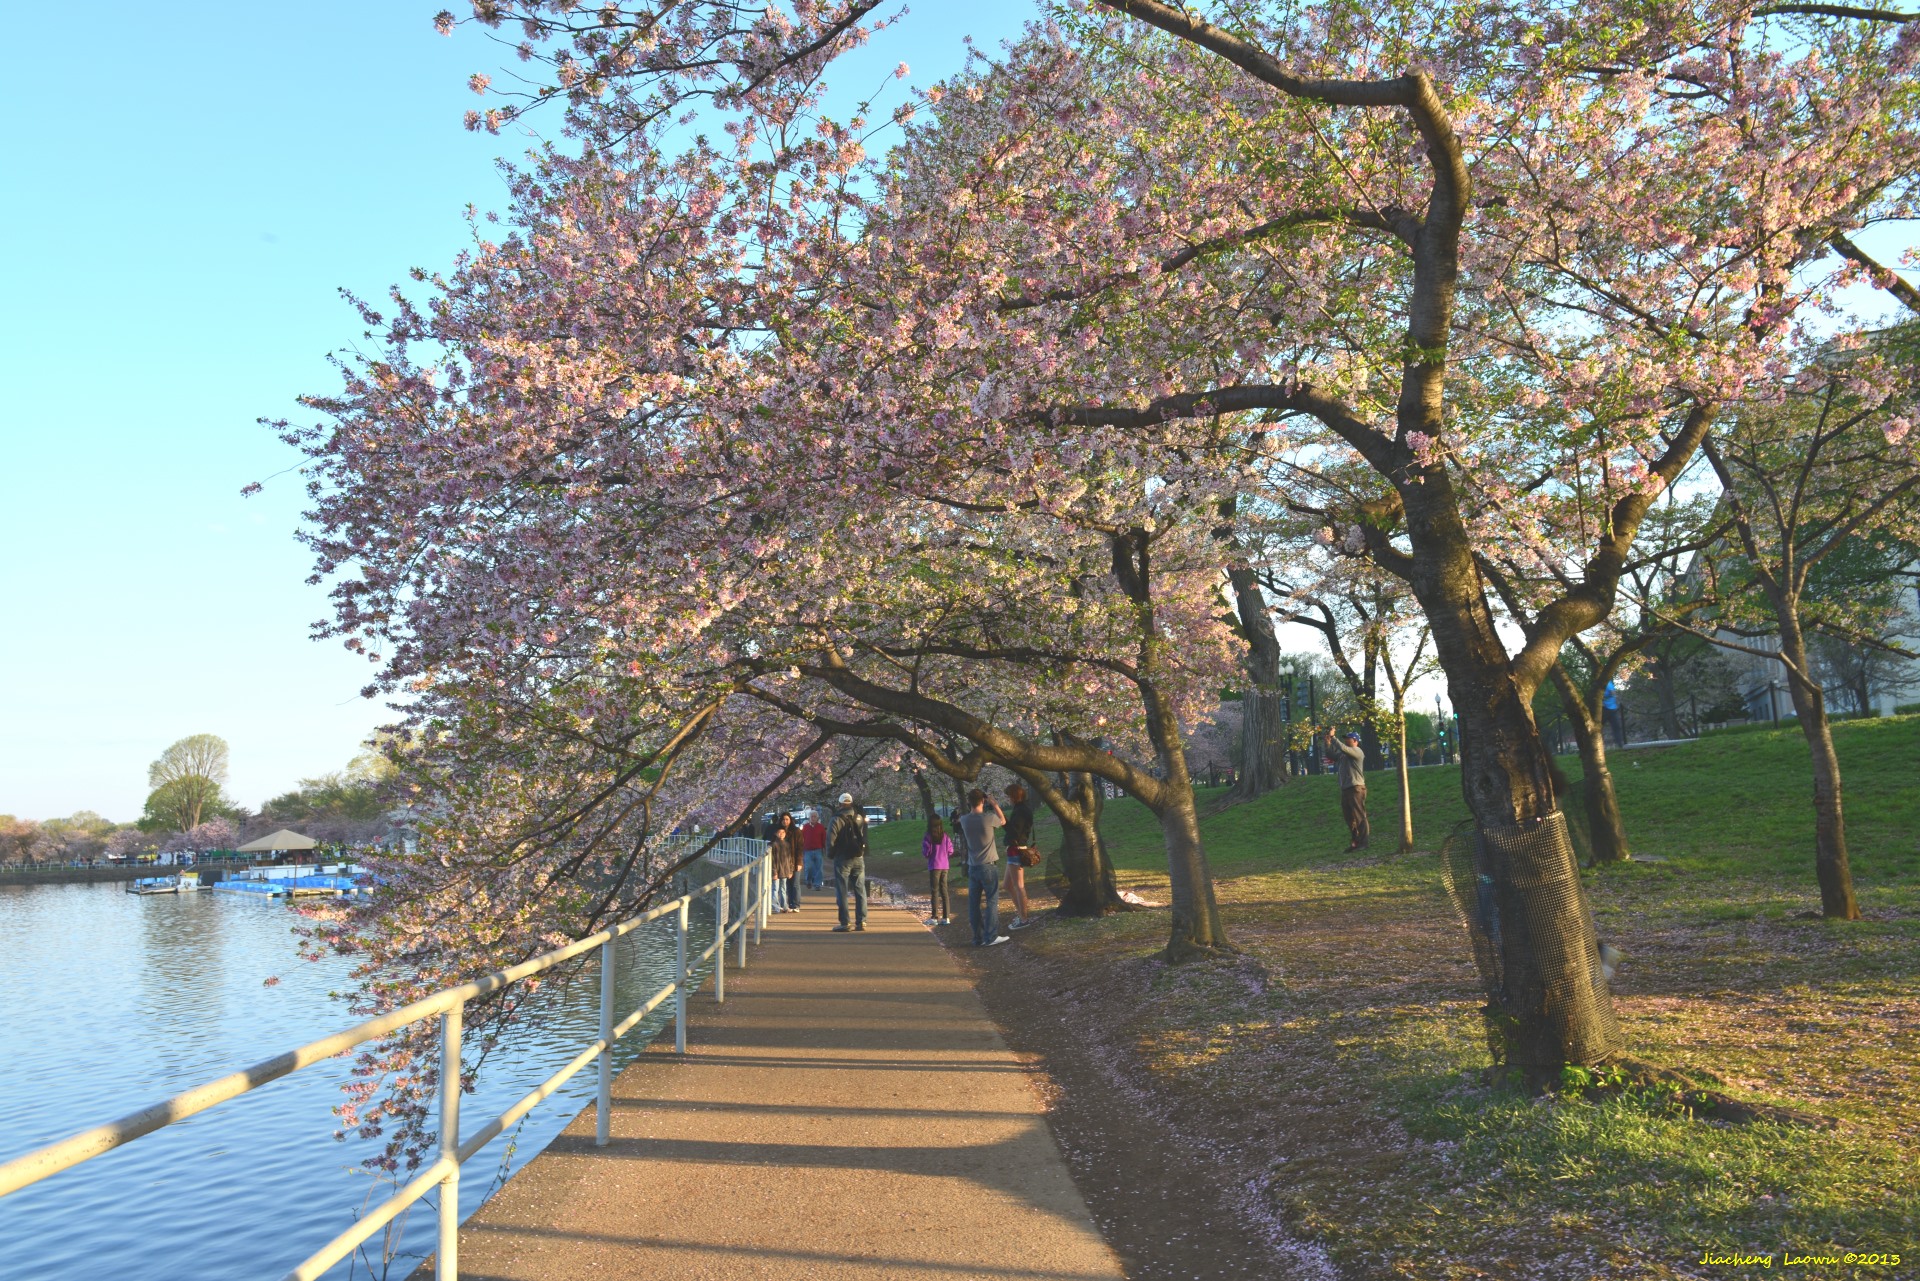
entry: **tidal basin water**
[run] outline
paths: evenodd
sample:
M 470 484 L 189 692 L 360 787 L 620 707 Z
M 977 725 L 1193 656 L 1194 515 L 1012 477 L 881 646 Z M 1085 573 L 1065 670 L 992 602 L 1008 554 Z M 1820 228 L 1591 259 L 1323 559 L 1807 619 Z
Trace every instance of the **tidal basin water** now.
M 286 904 L 215 892 L 141 897 L 116 884 L 0 887 L 0 1161 L 109 1120 L 358 1021 L 331 993 L 347 984 L 346 962 L 300 960 Z M 7 1281 L 254 1281 L 281 1276 L 389 1192 L 359 1165 L 380 1151 L 379 1142 L 332 1137 L 350 1056 L 319 1063 L 0 1200 L 0 1279 Z M 598 982 L 587 979 L 554 993 L 537 1024 L 485 1060 L 475 1093 L 462 1100 L 463 1130 L 477 1129 L 558 1068 L 598 1034 Z M 462 1168 L 462 1214 L 542 1148 L 592 1098 L 598 1076 L 590 1067 Z M 672 972 L 672 922 L 661 920 L 624 941 L 618 995 L 621 1014 L 637 1006 Z M 378 1233 L 363 1257 L 338 1264 L 328 1278 L 405 1278 L 434 1242 L 431 1197 L 410 1211 L 394 1258 L 383 1267 Z M 671 1001 L 618 1047 L 621 1067 L 643 1051 L 650 1029 L 670 1019 Z M 711 918 L 696 916 L 690 953 L 711 941 Z M 695 1020 L 711 989 L 691 1002 Z

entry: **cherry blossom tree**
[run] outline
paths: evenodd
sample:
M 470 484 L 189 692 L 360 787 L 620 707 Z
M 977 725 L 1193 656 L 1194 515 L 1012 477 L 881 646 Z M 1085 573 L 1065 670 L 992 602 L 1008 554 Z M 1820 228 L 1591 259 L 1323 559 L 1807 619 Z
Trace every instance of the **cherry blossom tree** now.
M 1204 520 L 1224 486 L 1210 467 L 1142 466 L 1130 436 L 1089 427 L 1075 453 L 1040 456 L 1028 425 L 1001 423 L 991 379 L 967 369 L 969 399 L 957 423 L 933 408 L 933 431 L 900 420 L 912 409 L 867 340 L 849 341 L 844 313 L 798 286 L 866 249 L 870 279 L 912 272 L 924 239 L 819 251 L 785 219 L 751 211 L 761 175 L 742 164 L 730 192 L 689 161 L 669 166 L 641 153 L 620 173 L 550 153 L 521 185 L 517 235 L 463 263 L 426 312 L 396 297 L 383 356 L 349 372 L 344 394 L 314 401 L 337 425 L 289 434 L 318 457 L 327 495 L 316 515 L 323 573 L 351 563 L 366 570 L 337 587 L 341 632 L 388 646 L 383 680 L 392 689 L 453 663 L 493 697 L 482 670 L 525 672 L 530 686 L 578 680 L 579 665 L 668 653 L 676 686 L 762 699 L 802 722 L 824 717 L 786 683 L 798 678 L 896 718 L 933 725 L 972 744 L 961 770 L 987 763 L 1104 776 L 1143 797 L 1166 826 L 1174 880 L 1173 951 L 1225 944 L 1177 742 L 1195 692 L 1217 689 L 1225 633 L 1216 619 L 1218 560 Z M 1152 764 L 1093 746 L 1110 702 L 1122 692 L 1138 700 L 1132 735 Z M 934 675 L 956 688 L 993 690 L 1003 711 L 990 717 L 939 695 Z M 633 244 L 672 245 L 651 258 L 648 297 L 619 282 L 635 266 Z M 445 368 L 415 365 L 407 351 L 416 342 L 459 353 Z M 474 452 L 457 468 L 418 469 L 465 442 Z M 877 460 L 889 489 L 873 495 L 847 478 L 872 474 Z M 750 239 L 757 275 L 742 283 L 740 239 Z M 778 334 L 777 350 L 732 338 L 742 331 Z M 664 688 L 626 697 L 640 707 L 673 701 Z M 687 342 L 690 317 L 703 317 L 713 341 Z M 871 667 L 914 670 L 908 686 Z M 1073 707 L 1034 690 L 1074 690 Z M 830 717 L 835 734 L 854 734 L 850 717 Z M 497 638 L 484 650 L 472 641 L 477 627 Z M 640 180 L 674 185 L 670 201 Z M 614 714 L 611 690 L 593 719 Z M 462 713 L 468 731 L 488 718 Z
M 1089 449 L 1081 469 L 1104 484 L 1068 518 L 1039 504 L 1041 475 L 958 472 L 959 498 L 905 489 L 952 468 L 937 455 L 899 453 L 896 492 L 873 495 L 847 478 L 864 474 L 869 441 L 838 438 L 826 417 L 756 424 L 794 388 L 792 370 L 733 334 L 796 331 L 809 309 L 790 306 L 793 271 L 743 284 L 739 227 L 750 224 L 757 253 L 789 232 L 781 217 L 745 224 L 753 203 L 715 178 L 716 156 L 667 165 L 636 151 L 623 172 L 549 153 L 519 181 L 517 225 L 436 280 L 422 309 L 396 294 L 392 318 L 363 307 L 377 354 L 343 365 L 343 391 L 313 400 L 320 424 L 282 430 L 314 456 L 313 548 L 334 585 L 337 633 L 380 663 L 372 688 L 412 699 L 402 776 L 419 813 L 421 849 L 369 858 L 382 887 L 363 909 L 316 909 L 313 944 L 357 952 L 365 1007 L 386 1008 L 472 972 L 511 963 L 644 905 L 686 857 L 667 837 L 676 827 L 733 825 L 778 792 L 831 772 L 832 738 L 887 738 L 938 760 L 939 740 L 912 730 L 924 722 L 973 744 L 955 769 L 996 761 L 1114 777 L 1163 800 L 1189 863 L 1178 864 L 1174 939 L 1207 948 L 1224 942 L 1184 778 L 1081 740 L 1126 696 L 1159 718 L 1113 735 L 1136 752 L 1165 755 L 1187 704 L 1216 686 L 1226 636 L 1209 608 L 1217 561 L 1193 510 L 1210 511 L 1218 485 L 1189 500 L 1176 475 L 1145 479 L 1108 445 Z M 414 1161 L 425 1143 L 429 1050 L 417 1028 L 368 1052 L 342 1127 L 388 1140 L 385 1163 Z M 479 1053 L 511 1029 L 524 998 L 508 995 L 470 1014 Z M 1138 662 L 1113 657 L 1131 636 Z M 815 261 L 789 243 L 790 265 Z M 632 281 L 644 245 L 649 276 Z
M 175 834 L 162 846 L 162 850 L 201 853 L 214 850 L 231 849 L 236 842 L 237 836 L 235 825 L 225 817 L 215 817 L 198 824 L 188 831 Z
M 594 27 L 562 4 L 482 7 L 483 23 L 521 22 L 531 59 L 550 58 L 572 127 L 603 163 L 694 93 L 731 118 L 732 158 L 691 146 L 672 162 L 624 150 L 602 179 L 576 183 L 522 261 L 554 284 L 501 332 L 520 335 L 444 371 L 499 407 L 440 433 L 355 449 L 387 471 L 463 457 L 454 489 L 483 469 L 527 484 L 488 492 L 489 515 L 528 525 L 523 539 L 447 571 L 498 599 L 556 558 L 526 487 L 561 491 L 578 511 L 658 511 L 662 529 L 612 521 L 600 553 L 642 563 L 686 621 L 637 629 L 659 643 L 694 645 L 742 580 L 741 552 L 806 559 L 790 540 L 794 507 L 759 508 L 734 482 L 804 440 L 827 471 L 889 477 L 897 493 L 971 500 L 927 485 L 956 462 L 939 444 L 962 432 L 972 459 L 997 459 L 1043 497 L 1103 458 L 1103 496 L 1167 483 L 1196 505 L 1262 478 L 1406 584 L 1424 611 L 1464 729 L 1464 790 L 1480 825 L 1503 927 L 1497 1018 L 1507 1060 L 1534 1077 L 1617 1049 L 1585 914 L 1535 910 L 1579 890 L 1530 700 L 1568 639 L 1608 616 L 1646 510 L 1751 384 L 1783 379 L 1853 258 L 1851 235 L 1911 209 L 1913 28 L 1802 6 L 1505 10 L 1467 22 L 1454 7 L 1269 5 L 1218 24 L 1155 0 L 1115 0 L 1064 17 L 938 100 L 884 168 L 863 169 L 865 122 L 817 118 L 819 76 L 875 5 L 803 6 L 746 18 L 726 4 L 612 6 Z M 1574 570 L 1510 648 L 1476 560 L 1526 506 L 1582 486 L 1607 513 L 1585 544 L 1551 549 Z M 593 593 L 527 593 L 539 606 L 471 618 L 518 640 L 562 616 L 622 608 L 596 577 Z M 686 491 L 649 490 L 629 463 L 662 458 L 729 512 L 702 542 L 660 535 L 686 519 Z M 1267 467 L 1254 439 L 1286 432 L 1373 476 L 1369 486 L 1326 486 L 1315 472 Z M 389 399 L 388 422 L 455 390 L 393 360 L 358 377 Z M 1113 580 L 1145 620 L 1162 606 L 1127 590 L 1158 525 L 1112 521 Z M 823 660 L 801 675 L 859 695 L 891 688 Z M 407 541 L 391 521 L 340 547 L 335 566 Z M 572 369 L 619 350 L 598 380 L 558 379 L 553 355 L 569 340 Z M 576 251 L 612 208 L 641 214 L 583 260 Z M 379 626 L 404 575 L 374 584 L 358 617 Z M 434 304 L 444 318 L 493 301 L 476 282 Z M 892 689 L 900 714 L 954 717 Z M 1186 821 L 1168 794 L 1170 855 Z M 446 660 L 442 646 L 415 648 L 420 670 Z M 451 532 L 477 519 L 471 509 L 434 519 Z M 625 273 L 581 269 L 627 252 Z M 1179 718 L 1148 711 L 1149 739 Z M 794 492 L 781 470 L 768 498 Z
M 110 859 L 127 860 L 139 855 L 157 851 L 163 840 L 158 834 L 145 832 L 134 825 L 113 830 L 105 839 L 104 852 Z
M 1550 766 L 1526 707 L 1567 639 L 1606 618 L 1649 502 L 1685 468 L 1727 406 L 1755 383 L 1780 379 L 1804 337 L 1795 313 L 1821 311 L 1845 264 L 1821 257 L 1837 234 L 1910 209 L 1912 123 L 1891 83 L 1911 79 L 1913 36 L 1822 24 L 1793 14 L 1708 16 L 1623 41 L 1595 62 L 1610 29 L 1529 28 L 1517 52 L 1526 77 L 1451 50 L 1448 105 L 1422 72 L 1391 84 L 1304 80 L 1305 42 L 1283 24 L 1242 36 L 1148 4 L 1128 9 L 1223 56 L 1286 96 L 1335 105 L 1396 104 L 1407 114 L 1429 179 L 1419 211 L 1400 197 L 1421 192 L 1414 175 L 1385 148 L 1332 147 L 1355 182 L 1356 232 L 1374 215 L 1404 245 L 1410 271 L 1399 374 L 1376 396 L 1357 375 L 1273 386 L 1218 386 L 1151 399 L 1142 416 L 1232 408 L 1310 414 L 1392 486 L 1387 492 L 1327 491 L 1325 506 L 1383 567 L 1405 578 L 1425 611 L 1463 723 L 1468 800 L 1495 845 L 1547 821 L 1555 810 Z M 1607 513 L 1582 554 L 1565 545 L 1546 551 L 1575 568 L 1565 589 L 1535 615 L 1516 653 L 1499 638 L 1475 554 L 1514 526 L 1513 510 L 1586 484 Z M 1505 939 L 1509 1056 L 1522 1067 L 1608 1052 L 1606 1022 L 1580 1030 L 1538 1016 L 1593 973 L 1590 933 L 1566 921 L 1564 938 Z M 1523 854 L 1516 836 L 1505 876 L 1571 881 L 1570 850 Z M 1503 397 L 1531 412 L 1555 404 L 1559 420 L 1526 430 L 1499 406 Z M 1501 891 L 1503 923 L 1528 915 L 1524 896 Z M 1392 430 L 1371 425 L 1384 410 Z
M 1910 544 L 1920 539 L 1920 442 L 1909 426 L 1916 412 L 1911 376 L 1913 335 L 1909 327 L 1865 348 L 1830 350 L 1825 361 L 1804 371 L 1799 383 L 1779 403 L 1750 405 L 1706 449 L 1722 488 L 1721 511 L 1731 531 L 1725 545 L 1715 549 L 1702 578 L 1719 625 L 1709 634 L 1716 644 L 1779 662 L 1812 764 L 1815 819 L 1815 864 L 1825 917 L 1859 920 L 1846 839 L 1840 763 L 1834 748 L 1825 697 L 1808 638 L 1817 633 L 1865 640 L 1876 629 L 1874 592 L 1851 592 L 1820 599 L 1810 589 L 1821 570 L 1862 540 Z M 1674 621 L 1702 631 L 1703 624 L 1675 616 Z

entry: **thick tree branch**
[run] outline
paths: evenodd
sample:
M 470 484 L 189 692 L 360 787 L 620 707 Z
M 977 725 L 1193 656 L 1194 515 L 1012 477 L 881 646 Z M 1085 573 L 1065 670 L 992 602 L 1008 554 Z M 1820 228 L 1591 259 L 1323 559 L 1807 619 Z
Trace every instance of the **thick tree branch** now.
M 1123 659 L 1070 654 L 1024 646 L 983 646 L 958 643 L 931 642 L 919 645 L 873 645 L 873 651 L 891 658 L 904 659 L 936 655 L 974 660 L 1021 663 L 1052 663 L 1064 665 L 1081 665 L 1109 670 L 1130 680 L 1139 680 L 1138 668 Z
M 1415 70 L 1390 80 L 1307 79 L 1292 74 L 1275 58 L 1244 39 L 1161 0 L 1097 0 L 1105 7 L 1145 22 L 1216 54 L 1290 97 L 1334 105 L 1365 107 L 1398 107 L 1407 111 L 1424 144 L 1435 177 L 1426 215 L 1415 241 L 1415 283 L 1409 307 L 1407 367 L 1402 390 L 1401 428 L 1414 421 L 1438 422 L 1440 383 L 1452 313 L 1453 293 L 1458 271 L 1458 238 L 1470 198 L 1470 179 L 1459 139 L 1429 75 Z
M 808 709 L 799 703 L 749 682 L 738 685 L 739 692 L 774 707 L 796 720 L 810 724 L 834 736 L 894 741 L 910 748 L 945 774 L 964 781 L 975 780 L 983 767 L 993 761 L 989 754 L 977 746 L 965 756 L 958 758 L 897 722 L 876 720 L 851 721 L 832 716 L 817 709 Z
M 799 670 L 871 708 L 949 731 L 978 745 L 990 758 L 1046 771 L 1091 773 L 1114 782 L 1153 808 L 1165 803 L 1166 784 L 1126 760 L 1090 746 L 1074 747 L 1034 743 L 940 699 L 882 686 L 860 676 L 834 653 L 826 652 L 818 661 L 799 664 Z
M 1521 652 L 1513 658 L 1511 671 L 1523 689 L 1531 693 L 1545 676 L 1567 638 L 1603 621 L 1611 610 L 1640 523 L 1656 498 L 1670 486 L 1698 450 L 1703 447 L 1717 411 L 1710 405 L 1696 403 L 1660 458 L 1649 469 L 1649 480 L 1658 479 L 1659 486 L 1642 486 L 1615 502 L 1609 513 L 1609 525 L 1593 555 L 1585 562 L 1579 584 L 1538 612 Z
M 1131 429 L 1153 426 L 1172 420 L 1262 410 L 1278 410 L 1307 414 L 1320 421 L 1363 455 L 1376 470 L 1390 476 L 1398 460 L 1393 440 L 1360 418 L 1342 402 L 1304 383 L 1291 386 L 1243 385 L 1172 395 L 1155 400 L 1140 408 L 1085 406 L 1058 411 L 1052 420 L 1076 426 L 1109 426 Z
M 1904 24 L 1920 19 L 1920 15 L 1887 9 L 1823 3 L 1779 3 L 1756 8 L 1754 17 L 1785 16 L 1825 16 L 1885 23 Z
M 1406 211 L 1392 208 L 1377 213 L 1359 209 L 1302 210 L 1194 244 L 1158 262 L 1157 275 L 1166 276 L 1205 256 L 1261 242 L 1284 231 L 1308 225 L 1335 224 L 1388 232 L 1411 244 L 1419 225 Z M 1090 298 L 1118 286 L 1142 283 L 1145 274 L 1137 270 L 1113 274 L 1093 284 L 1004 299 L 998 305 L 999 312 L 1010 313 L 1054 303 Z
M 1866 269 L 1873 284 L 1890 294 L 1912 311 L 1920 314 L 1920 290 L 1893 271 L 1880 263 L 1844 234 L 1834 233 L 1828 240 L 1829 245 L 1844 258 Z M 1909 16 L 1904 20 L 1911 21 L 1913 17 Z

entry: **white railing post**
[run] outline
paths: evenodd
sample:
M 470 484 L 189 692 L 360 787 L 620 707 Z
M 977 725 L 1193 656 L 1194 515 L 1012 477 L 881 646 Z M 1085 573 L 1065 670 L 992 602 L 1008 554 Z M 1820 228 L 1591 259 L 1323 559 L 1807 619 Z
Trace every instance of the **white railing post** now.
M 773 883 L 770 858 L 763 858 L 762 862 L 763 872 L 761 884 L 761 893 L 756 901 L 754 940 L 756 947 L 760 944 L 763 932 L 769 916 L 772 894 Z
M 727 912 L 727 880 L 723 877 L 715 886 L 716 939 L 715 944 L 715 991 L 716 1003 L 725 1003 L 725 984 Z
M 737 966 L 743 970 L 747 965 L 747 952 L 750 916 L 753 910 L 753 887 L 755 882 L 753 865 L 749 864 L 741 877 L 742 885 L 739 918 L 737 929 Z
M 598 1058 L 598 1089 L 596 1105 L 596 1146 L 606 1146 L 610 1140 L 611 1101 L 616 960 L 617 939 L 609 939 L 600 947 L 600 1039 L 603 1045 Z
M 686 1054 L 686 1019 L 688 975 L 688 931 L 690 898 L 684 895 L 678 903 L 676 915 L 676 983 L 674 999 L 675 1043 L 676 1053 Z
M 442 1015 L 441 1040 L 440 1122 L 440 1157 L 450 1165 L 441 1186 L 438 1210 L 438 1242 L 435 1265 L 435 1281 L 458 1281 L 458 1250 L 459 1122 L 461 1083 L 461 1043 L 464 1006 L 463 1002 L 452 1006 Z

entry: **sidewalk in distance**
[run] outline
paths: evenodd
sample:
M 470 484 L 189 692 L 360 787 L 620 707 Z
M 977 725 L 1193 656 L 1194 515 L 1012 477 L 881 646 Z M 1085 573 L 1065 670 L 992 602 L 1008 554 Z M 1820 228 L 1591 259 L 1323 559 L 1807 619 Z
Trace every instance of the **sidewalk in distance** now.
M 461 1278 L 536 1281 L 591 1277 L 754 1278 L 832 1278 L 836 1281 L 981 1278 L 1098 1281 L 1123 1277 L 1119 1261 L 1100 1236 L 1048 1128 L 1027 1070 L 1004 1043 L 959 967 L 913 916 L 877 906 L 864 933 L 834 934 L 831 894 L 812 896 L 798 914 L 776 915 L 745 972 L 729 970 L 727 1003 L 715 1007 L 709 987 L 690 1002 L 688 1056 L 652 1050 L 616 1080 L 610 1146 L 595 1148 L 591 1107 L 462 1227 Z

